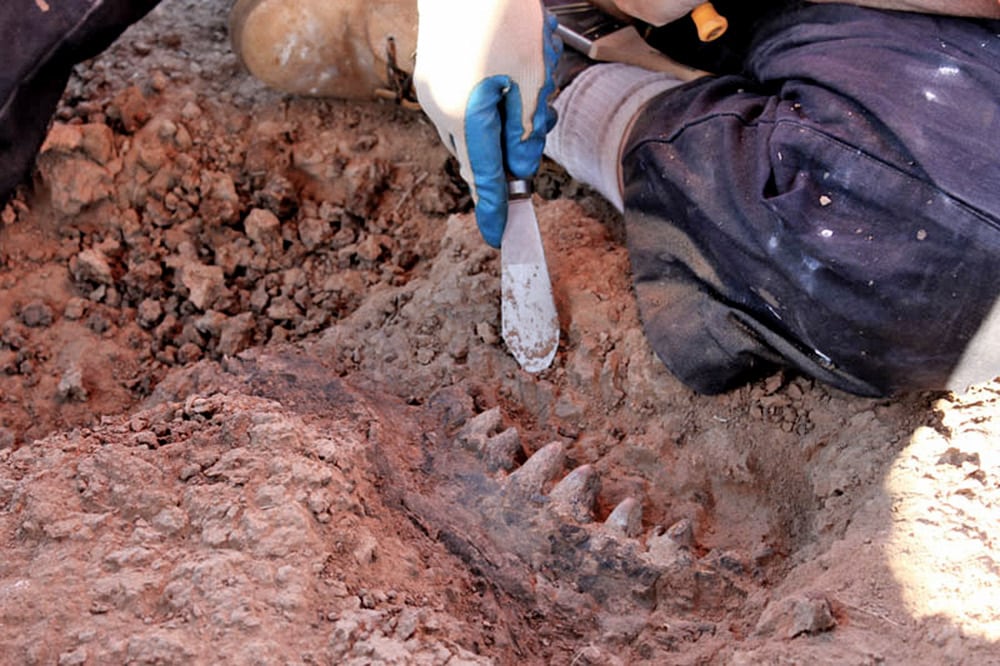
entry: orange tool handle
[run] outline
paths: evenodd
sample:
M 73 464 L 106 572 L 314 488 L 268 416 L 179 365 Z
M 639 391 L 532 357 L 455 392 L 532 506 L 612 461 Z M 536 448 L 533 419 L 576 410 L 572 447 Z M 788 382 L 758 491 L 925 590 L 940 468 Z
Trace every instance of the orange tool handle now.
M 711 2 L 704 2 L 692 11 L 691 16 L 697 28 L 699 39 L 704 42 L 709 42 L 719 38 L 725 33 L 728 28 L 728 22 L 726 18 L 718 14 Z

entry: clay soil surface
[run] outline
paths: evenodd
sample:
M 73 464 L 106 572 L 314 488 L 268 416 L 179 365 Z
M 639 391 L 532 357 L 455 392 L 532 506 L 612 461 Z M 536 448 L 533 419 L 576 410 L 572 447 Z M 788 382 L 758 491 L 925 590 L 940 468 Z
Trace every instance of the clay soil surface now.
M 962 395 L 922 394 L 891 400 L 858 399 L 800 378 L 778 375 L 719 398 L 693 395 L 662 369 L 640 332 L 618 217 L 550 164 L 535 199 L 552 272 L 563 338 L 553 367 L 537 376 L 522 373 L 500 340 L 498 255 L 479 240 L 465 195 L 432 128 L 419 114 L 387 102 L 353 103 L 290 97 L 265 89 L 243 72 L 229 48 L 223 0 L 167 0 L 105 53 L 76 69 L 31 183 L 1 212 L 0 261 L 0 664 L 1000 664 L 1000 383 L 981 384 Z

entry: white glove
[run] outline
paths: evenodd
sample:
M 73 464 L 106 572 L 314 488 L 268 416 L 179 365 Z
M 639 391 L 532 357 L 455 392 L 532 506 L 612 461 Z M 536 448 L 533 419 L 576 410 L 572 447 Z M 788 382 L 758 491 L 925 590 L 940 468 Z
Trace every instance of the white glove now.
M 654 26 L 661 26 L 678 19 L 691 12 L 696 7 L 705 0 L 613 0 L 615 5 L 624 13 L 639 19 Z
M 555 115 L 548 103 L 554 89 L 552 73 L 561 51 L 561 42 L 554 36 L 556 21 L 544 14 L 540 0 L 418 0 L 419 24 L 414 82 L 419 102 L 436 127 L 444 143 L 459 161 L 462 175 L 472 191 L 480 231 L 488 244 L 499 247 L 507 215 L 507 175 L 528 179 L 539 169 L 546 134 L 555 123 Z

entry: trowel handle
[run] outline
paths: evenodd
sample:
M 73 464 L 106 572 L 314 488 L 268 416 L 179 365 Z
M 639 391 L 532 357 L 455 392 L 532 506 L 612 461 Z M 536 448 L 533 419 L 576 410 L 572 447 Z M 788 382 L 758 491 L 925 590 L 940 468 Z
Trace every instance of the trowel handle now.
M 728 30 L 728 22 L 726 18 L 718 14 L 711 2 L 704 2 L 692 11 L 691 16 L 696 26 L 700 41 L 707 42 L 714 41 L 723 35 Z
M 509 200 L 522 199 L 531 197 L 533 190 L 532 184 L 530 180 L 526 179 L 509 178 L 507 183 Z

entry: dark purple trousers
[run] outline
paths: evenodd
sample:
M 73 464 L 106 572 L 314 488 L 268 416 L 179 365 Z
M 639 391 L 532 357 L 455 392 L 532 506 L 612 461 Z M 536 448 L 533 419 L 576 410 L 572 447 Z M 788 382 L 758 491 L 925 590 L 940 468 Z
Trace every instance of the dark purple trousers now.
M 623 160 L 627 233 L 641 315 L 652 346 L 674 374 L 698 392 L 717 393 L 784 367 L 855 393 L 875 396 L 946 387 L 957 366 L 976 352 L 970 343 L 983 329 L 1000 296 L 1000 23 L 871 10 L 849 5 L 804 5 L 779 14 L 758 27 L 737 71 L 669 90 L 648 105 L 632 131 Z M 980 380 L 1000 376 L 988 359 Z
M 46 133 L 53 113 L 66 85 L 73 65 L 104 50 L 131 24 L 139 19 L 157 4 L 157 0 L 4 0 L 0 5 L 0 38 L 5 54 L 0 71 L 0 202 L 5 201 L 15 186 L 26 178 Z

